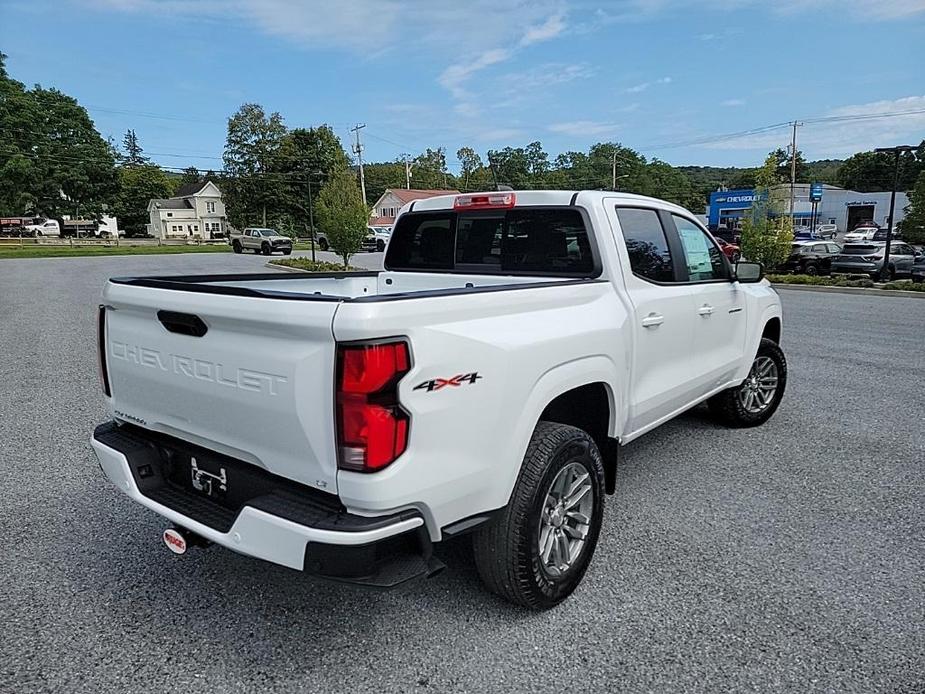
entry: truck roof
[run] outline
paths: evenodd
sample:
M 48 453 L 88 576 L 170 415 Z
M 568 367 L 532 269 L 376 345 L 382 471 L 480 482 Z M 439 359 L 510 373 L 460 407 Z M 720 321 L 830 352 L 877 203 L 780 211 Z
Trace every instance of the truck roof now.
M 524 206 L 562 206 L 575 205 L 590 207 L 605 198 L 614 199 L 631 204 L 648 203 L 690 214 L 691 212 L 671 202 L 652 197 L 623 192 L 594 190 L 515 190 L 513 191 L 486 191 L 461 194 L 470 195 L 513 192 L 515 196 L 515 207 Z M 431 211 L 453 209 L 454 202 L 459 195 L 451 194 L 413 201 L 403 206 L 400 212 L 417 211 Z

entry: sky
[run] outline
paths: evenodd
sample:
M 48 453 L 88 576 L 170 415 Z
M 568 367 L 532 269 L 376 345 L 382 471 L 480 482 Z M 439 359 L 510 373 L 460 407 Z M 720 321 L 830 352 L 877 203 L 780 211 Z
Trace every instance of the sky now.
M 469 145 L 483 156 L 487 150 L 539 141 L 551 155 L 611 140 L 676 165 L 755 166 L 772 149 L 790 144 L 790 121 L 799 120 L 798 145 L 807 159 L 840 158 L 855 152 L 925 139 L 925 0 L 705 0 L 533 0 L 529 2 L 481 0 L 0 0 L 0 50 L 8 55 L 7 69 L 16 80 L 64 90 L 86 107 L 101 133 L 119 140 L 132 127 L 152 160 L 169 167 L 220 168 L 228 117 L 247 101 L 280 113 L 290 128 L 330 124 L 348 148 L 353 124 L 363 123 L 364 160 L 387 161 L 445 146 L 450 170 L 456 170 L 456 149 Z

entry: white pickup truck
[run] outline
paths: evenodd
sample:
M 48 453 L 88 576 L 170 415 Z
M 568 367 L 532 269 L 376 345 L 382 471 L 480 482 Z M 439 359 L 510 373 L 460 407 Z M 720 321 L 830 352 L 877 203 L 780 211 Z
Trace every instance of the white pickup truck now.
M 433 545 L 471 531 L 477 569 L 491 591 L 534 610 L 553 606 L 574 591 L 589 564 L 601 529 L 605 493 L 613 492 L 620 447 L 704 400 L 731 426 L 760 425 L 774 413 L 784 392 L 788 370 L 781 348 L 781 301 L 754 263 L 731 264 L 691 212 L 660 200 L 620 193 L 527 191 L 442 196 L 407 204 L 398 216 L 380 272 L 185 276 L 114 278 L 106 285 L 99 314 L 100 377 L 112 420 L 96 428 L 91 441 L 105 475 L 127 495 L 172 522 L 163 537 L 172 551 L 214 543 L 247 555 L 324 577 L 384 588 L 442 569 Z

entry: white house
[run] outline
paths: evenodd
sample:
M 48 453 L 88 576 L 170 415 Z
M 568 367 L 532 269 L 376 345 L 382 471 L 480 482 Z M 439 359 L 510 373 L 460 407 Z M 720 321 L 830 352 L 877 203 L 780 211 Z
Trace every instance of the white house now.
M 147 229 L 148 233 L 161 239 L 198 237 L 208 239 L 226 235 L 228 227 L 222 193 L 215 184 L 208 181 L 183 185 L 174 197 L 166 199 L 151 199 L 148 208 L 150 220 Z
M 372 209 L 369 222 L 371 226 L 391 226 L 398 211 L 403 205 L 414 200 L 424 199 L 442 195 L 457 194 L 461 191 L 455 190 L 390 189 L 386 189 Z

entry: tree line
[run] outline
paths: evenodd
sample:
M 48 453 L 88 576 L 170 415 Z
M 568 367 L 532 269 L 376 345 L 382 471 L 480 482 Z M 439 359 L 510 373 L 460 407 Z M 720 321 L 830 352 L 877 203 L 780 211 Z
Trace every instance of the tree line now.
M 292 235 L 305 235 L 330 212 L 330 205 L 354 194 L 343 188 L 350 179 L 356 182 L 356 168 L 331 126 L 289 128 L 280 113 L 267 113 L 259 104 L 245 103 L 228 119 L 222 170 L 202 172 L 191 166 L 181 173 L 168 171 L 151 162 L 133 128 L 127 131 L 120 145 L 101 136 L 84 108 L 71 96 L 37 85 L 30 90 L 7 74 L 4 55 L 0 53 L 0 215 L 99 217 L 104 211 L 118 216 L 121 229 L 143 231 L 148 219 L 148 200 L 169 197 L 184 183 L 211 180 L 222 189 L 230 223 L 235 227 L 272 226 Z M 415 156 L 365 164 L 366 200 L 358 201 L 368 209 L 387 188 L 455 189 L 466 191 L 493 189 L 500 184 L 521 189 L 614 189 L 666 199 L 699 212 L 717 187 L 754 187 L 767 178 L 772 167 L 775 180 L 789 181 L 791 162 L 787 151 L 772 151 L 764 165 L 756 168 L 676 167 L 616 142 L 598 142 L 584 151 L 566 151 L 552 156 L 538 140 L 522 146 L 490 149 L 482 154 L 467 145 L 456 150 L 454 172 L 450 172 L 445 147 L 428 148 Z M 890 189 L 893 181 L 893 158 L 888 154 L 861 152 L 843 161 L 808 162 L 796 152 L 797 182 L 821 181 L 864 192 Z M 902 155 L 899 190 L 914 191 L 914 205 L 924 206 L 925 141 L 914 151 Z M 327 211 L 319 207 L 322 188 L 336 184 L 337 190 L 329 190 Z

